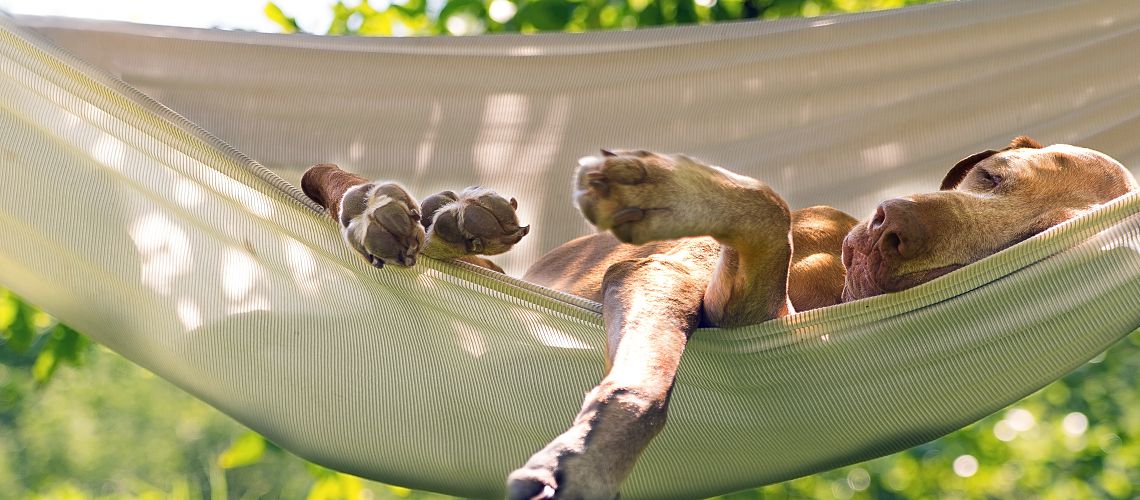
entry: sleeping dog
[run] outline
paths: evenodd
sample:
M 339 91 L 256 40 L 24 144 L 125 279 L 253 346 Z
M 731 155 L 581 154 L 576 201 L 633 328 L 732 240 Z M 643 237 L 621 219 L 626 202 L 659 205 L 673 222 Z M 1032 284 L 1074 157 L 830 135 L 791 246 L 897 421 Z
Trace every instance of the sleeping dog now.
M 645 151 L 602 151 L 601 156 L 582 158 L 575 174 L 575 200 L 582 213 L 601 232 L 569 242 L 542 256 L 522 279 L 602 303 L 607 342 L 606 376 L 586 397 L 573 425 L 507 478 L 510 499 L 613 498 L 643 450 L 663 427 L 674 376 L 688 337 L 699 326 L 743 326 L 803 311 L 913 287 L 981 259 L 1140 187 L 1120 163 L 1100 152 L 1068 145 L 1045 146 L 1020 136 L 1003 149 L 974 153 L 950 168 L 938 191 L 883 201 L 864 223 L 828 206 L 793 211 L 766 183 L 679 155 L 663 155 Z M 530 231 L 515 216 L 516 201 L 481 188 L 432 195 L 419 204 L 397 183 L 372 182 L 328 164 L 312 166 L 302 178 L 303 192 L 325 207 L 339 223 L 346 243 L 373 265 L 413 265 L 419 254 L 496 268 L 482 256 L 505 252 Z

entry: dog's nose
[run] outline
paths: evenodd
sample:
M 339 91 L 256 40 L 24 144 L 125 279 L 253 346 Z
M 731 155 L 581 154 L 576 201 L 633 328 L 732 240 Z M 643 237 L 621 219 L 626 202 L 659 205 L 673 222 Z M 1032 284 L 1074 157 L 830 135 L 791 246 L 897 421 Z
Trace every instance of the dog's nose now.
M 877 208 L 871 220 L 869 228 L 871 232 L 872 241 L 876 242 L 878 248 L 884 258 L 894 258 L 911 259 L 921 254 L 926 238 L 926 229 L 919 217 L 917 211 L 917 204 L 913 201 L 900 198 L 896 198 L 882 202 Z

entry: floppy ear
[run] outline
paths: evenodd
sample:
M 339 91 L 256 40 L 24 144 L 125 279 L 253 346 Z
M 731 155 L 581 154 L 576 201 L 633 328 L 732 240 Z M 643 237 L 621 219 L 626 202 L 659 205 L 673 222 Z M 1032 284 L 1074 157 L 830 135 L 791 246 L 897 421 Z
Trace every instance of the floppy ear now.
M 1006 149 L 1030 148 L 1039 149 L 1045 147 L 1037 141 L 1027 136 L 1023 135 L 1015 138 Z
M 987 150 L 969 156 L 959 161 L 946 175 L 941 183 L 940 190 L 950 190 L 955 188 L 965 177 L 974 166 L 981 161 L 999 152 L 995 150 Z

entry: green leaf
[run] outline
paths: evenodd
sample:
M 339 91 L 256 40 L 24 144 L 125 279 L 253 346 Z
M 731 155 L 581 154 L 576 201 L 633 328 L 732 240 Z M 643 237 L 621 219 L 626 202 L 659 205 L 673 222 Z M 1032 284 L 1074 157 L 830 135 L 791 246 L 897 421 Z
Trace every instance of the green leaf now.
M 56 349 L 59 359 L 74 366 L 81 365 L 84 355 L 90 347 L 90 342 L 88 338 L 67 326 L 62 324 L 57 324 L 54 329 L 53 335 L 59 335 L 59 340 L 56 345 Z
M 449 0 L 443 7 L 439 13 L 435 23 L 436 29 L 439 33 L 449 33 L 448 24 L 448 20 L 453 17 L 466 17 L 469 23 L 474 23 L 482 28 L 469 28 L 466 33 L 458 33 L 461 34 L 467 34 L 483 32 L 486 26 L 488 18 L 488 14 L 483 0 Z
M 272 21 L 279 25 L 284 33 L 295 33 L 304 32 L 300 28 L 295 19 L 286 15 L 274 2 L 267 2 L 264 11 L 267 17 Z
M 569 23 L 572 18 L 575 5 L 565 0 L 538 0 L 521 6 L 514 20 L 523 25 L 528 25 L 540 31 L 550 31 L 561 30 Z
M 89 347 L 88 339 L 69 327 L 58 323 L 51 331 L 36 358 L 32 368 L 33 377 L 36 382 L 42 384 L 47 382 L 55 373 L 61 364 L 66 363 L 73 365 L 77 365 L 81 362 L 83 355 Z
M 439 19 L 441 23 L 445 22 L 447 18 L 462 12 L 469 13 L 478 18 L 482 18 L 487 16 L 486 8 L 482 0 L 449 0 L 439 13 Z
M 6 331 L 15 319 L 18 309 L 18 299 L 8 291 L 0 290 L 0 331 Z
M 334 476 L 338 473 L 332 470 L 314 463 L 308 462 L 306 464 L 306 468 L 310 475 L 315 479 L 321 479 Z
M 345 474 L 337 473 L 320 476 L 313 484 L 307 496 L 307 500 L 335 500 L 357 498 L 362 498 L 364 492 L 363 483 L 359 478 Z
M 13 351 L 17 353 L 26 353 L 32 345 L 36 337 L 36 332 L 32 322 L 32 314 L 34 311 L 31 307 L 17 300 L 15 303 L 16 307 L 16 311 L 5 333 L 8 347 Z
M 349 20 L 357 9 L 348 7 L 342 2 L 338 1 L 333 7 L 333 18 L 326 35 L 339 35 L 354 34 L 349 25 Z
M 59 358 L 54 348 L 44 348 L 37 356 L 33 365 L 32 370 L 33 377 L 36 382 L 41 384 L 46 383 L 55 372 L 59 364 Z
M 238 437 L 225 451 L 218 456 L 218 465 L 224 469 L 231 469 L 250 465 L 260 462 L 266 449 L 266 442 L 263 437 L 253 432 L 248 432 Z

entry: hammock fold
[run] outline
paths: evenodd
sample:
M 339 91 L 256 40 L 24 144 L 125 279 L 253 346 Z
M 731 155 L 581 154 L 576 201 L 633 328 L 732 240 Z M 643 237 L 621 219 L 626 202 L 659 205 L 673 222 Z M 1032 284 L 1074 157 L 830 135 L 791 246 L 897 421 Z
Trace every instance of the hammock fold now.
M 527 260 L 586 230 L 568 201 L 569 165 L 598 146 L 629 145 L 693 153 L 770 182 L 796 205 L 826 202 L 862 215 L 882 197 L 932 189 L 952 160 L 1027 132 L 1047 142 L 1071 142 L 1101 149 L 1136 169 L 1140 64 L 1131 50 L 1140 40 L 1140 16 L 1128 1 L 1050 2 L 980 0 L 853 16 L 597 34 L 400 40 L 332 39 L 216 32 L 35 18 L 0 19 L 0 157 L 5 175 L 0 191 L 0 284 L 308 460 L 384 482 L 466 496 L 503 496 L 505 475 L 569 424 L 585 392 L 601 377 L 605 343 L 599 305 L 470 266 L 424 259 L 413 269 L 373 269 L 347 250 L 329 219 L 290 184 L 310 162 L 334 160 L 375 177 L 406 179 L 417 195 L 482 182 L 518 199 L 536 231 L 506 266 L 517 274 Z M 683 359 L 667 428 L 652 444 L 623 489 L 623 497 L 671 498 L 707 496 L 779 481 L 911 447 L 964 426 L 1029 394 L 1082 364 L 1140 326 L 1140 194 L 1133 193 L 948 276 L 910 290 L 735 329 L 697 331 Z

